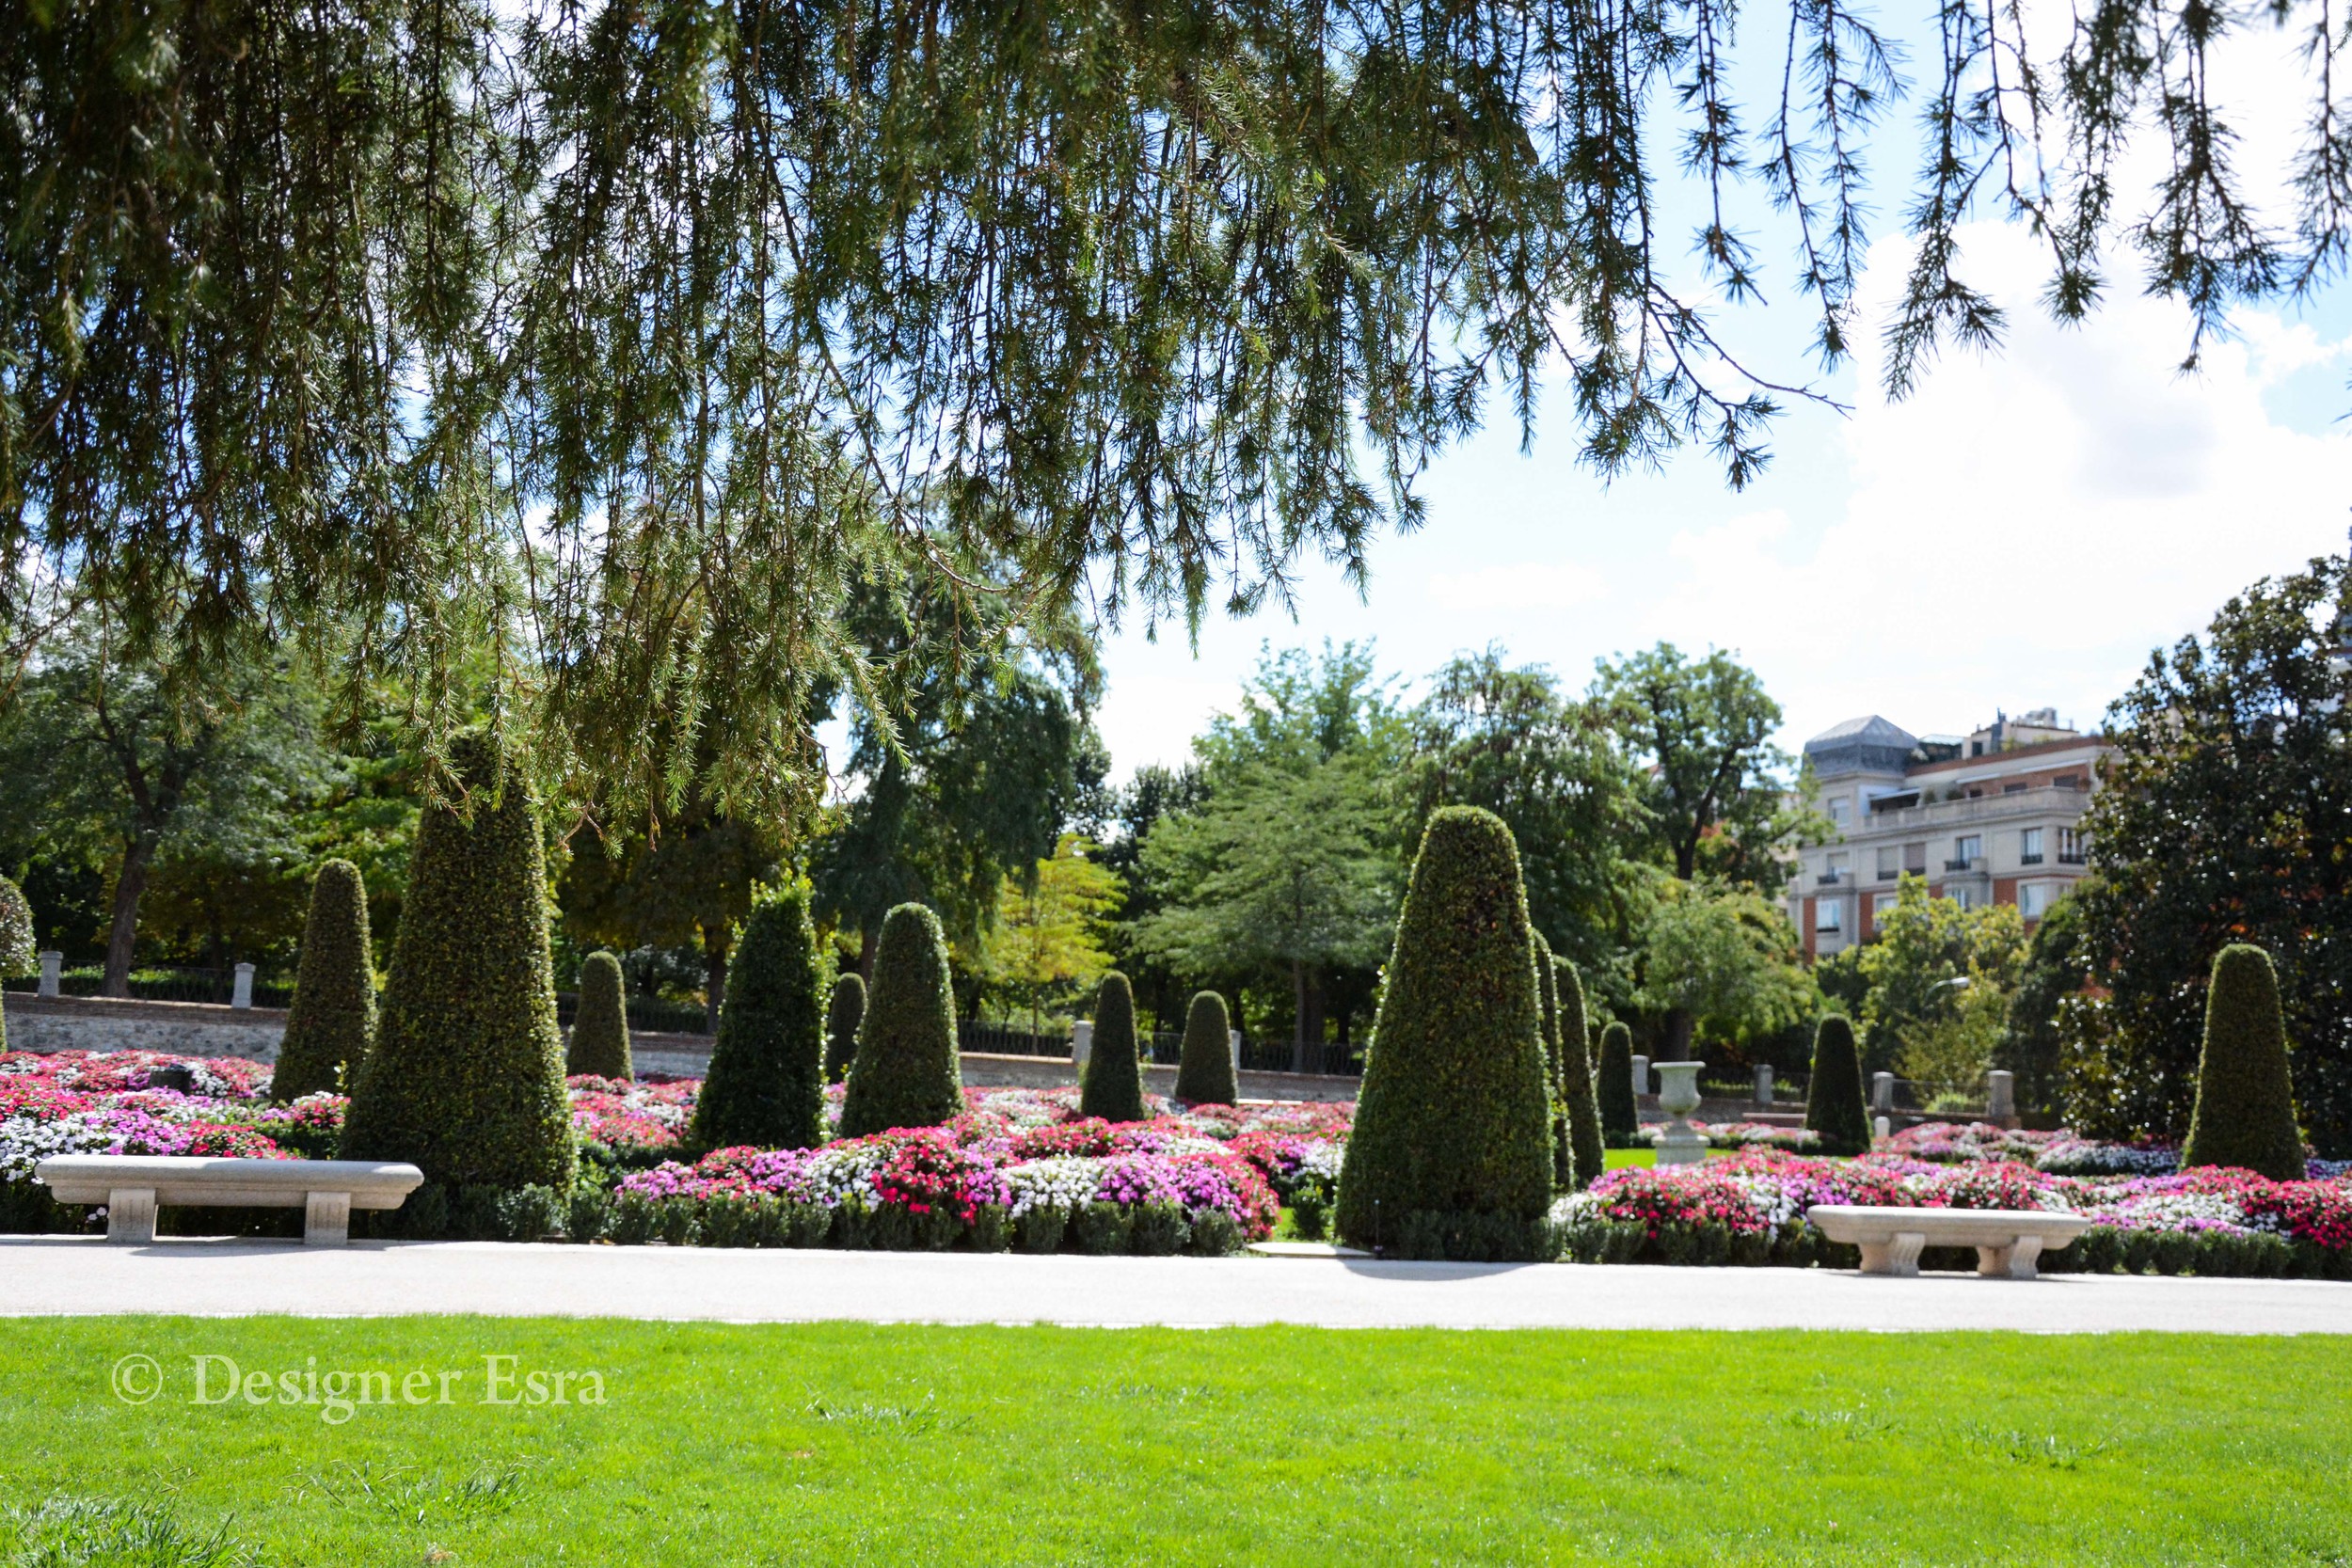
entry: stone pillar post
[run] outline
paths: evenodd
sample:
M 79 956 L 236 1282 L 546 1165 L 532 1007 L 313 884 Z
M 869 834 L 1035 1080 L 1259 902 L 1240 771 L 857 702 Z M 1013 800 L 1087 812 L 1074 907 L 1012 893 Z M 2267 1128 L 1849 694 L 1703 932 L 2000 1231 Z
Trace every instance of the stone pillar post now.
M 1987 1074 L 1988 1087 L 1987 1121 L 2005 1128 L 2014 1127 L 2018 1121 L 2015 1104 L 2013 1071 L 1993 1070 Z
M 1756 1105 L 1768 1107 L 1773 1103 L 1774 1094 L 1773 1079 L 1775 1069 L 1769 1064 L 1758 1064 L 1755 1069 L 1755 1082 L 1754 1098 Z
M 253 1006 L 252 996 L 253 981 L 256 966 L 249 962 L 240 962 L 235 966 L 231 1004 L 232 1008 L 249 1009 Z
M 49 950 L 39 953 L 40 972 L 38 995 L 46 998 L 56 998 L 61 994 L 61 976 L 62 956 L 60 951 Z
M 1637 1099 L 1649 1093 L 1649 1058 L 1645 1055 L 1636 1054 L 1631 1057 L 1633 1091 Z
M 1229 1030 L 1229 1049 L 1234 1072 L 1238 1075 L 1241 1069 L 1241 1054 L 1242 1036 L 1239 1030 Z
M 1893 1109 L 1895 1076 L 1892 1072 L 1882 1071 L 1872 1074 L 1871 1108 L 1874 1113 L 1890 1115 Z
M 1089 1057 L 1094 1024 L 1090 1021 L 1079 1021 L 1073 1023 L 1072 1041 L 1073 1065 L 1082 1069 Z

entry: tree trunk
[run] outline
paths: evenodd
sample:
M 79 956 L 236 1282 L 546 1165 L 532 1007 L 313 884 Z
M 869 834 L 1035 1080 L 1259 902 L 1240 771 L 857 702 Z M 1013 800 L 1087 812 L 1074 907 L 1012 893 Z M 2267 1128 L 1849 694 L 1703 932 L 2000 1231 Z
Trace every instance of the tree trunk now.
M 101 994 L 105 997 L 128 999 L 128 977 L 134 962 L 139 908 L 156 843 L 156 835 L 142 832 L 129 843 L 118 880 L 107 955 Z
M 1662 1053 L 1659 1060 L 1677 1063 L 1690 1060 L 1692 1040 L 1694 1029 L 1694 1017 L 1688 1009 L 1677 1008 L 1669 1011 L 1666 1016 Z
M 702 943 L 706 958 L 707 1025 L 713 1037 L 717 1033 L 724 998 L 730 933 L 726 926 L 701 926 Z
M 1292 1070 L 1298 1073 L 1307 1071 L 1306 1060 L 1307 981 L 1305 964 L 1294 959 L 1291 967 L 1294 989 L 1294 1048 Z
M 1324 1071 L 1326 1005 L 1327 998 L 1323 974 L 1319 966 L 1311 966 L 1308 972 L 1308 982 L 1305 995 L 1306 1010 L 1305 1038 L 1308 1044 L 1307 1071 L 1319 1072 Z

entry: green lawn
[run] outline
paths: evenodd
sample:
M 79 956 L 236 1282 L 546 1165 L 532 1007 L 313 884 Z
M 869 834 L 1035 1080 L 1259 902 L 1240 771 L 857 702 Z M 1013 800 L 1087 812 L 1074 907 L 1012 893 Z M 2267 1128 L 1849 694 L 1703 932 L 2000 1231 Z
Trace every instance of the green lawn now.
M 2352 1481 L 2344 1439 L 2352 1376 L 2344 1340 L 2219 1338 L 964 1329 L 865 1325 L 750 1326 L 434 1319 L 351 1322 L 119 1320 L 12 1322 L 0 1343 L 0 1498 L 23 1511 L 62 1494 L 131 1501 L 198 1535 L 216 1528 L 269 1564 L 829 1564 L 1086 1563 L 1892 1562 L 2341 1563 L 2352 1561 Z M 486 1355 L 506 1374 L 599 1372 L 605 1403 L 484 1404 Z M 330 1424 L 328 1405 L 274 1402 L 337 1370 L 386 1371 L 394 1400 Z M 255 1388 L 274 1402 L 192 1406 L 188 1357 L 201 1353 L 293 1382 Z M 216 1560 L 186 1555 L 34 1556 L 21 1511 L 7 1526 L 0 1564 L 186 1565 Z M 119 1357 L 152 1354 L 167 1371 L 161 1398 L 132 1407 L 109 1392 Z

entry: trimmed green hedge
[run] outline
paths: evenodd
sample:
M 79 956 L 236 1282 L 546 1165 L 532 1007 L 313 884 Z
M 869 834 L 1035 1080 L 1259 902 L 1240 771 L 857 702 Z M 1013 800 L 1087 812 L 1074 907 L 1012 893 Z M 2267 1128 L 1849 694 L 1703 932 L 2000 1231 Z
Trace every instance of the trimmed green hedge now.
M 858 1031 L 866 1007 L 866 990 L 862 975 L 852 971 L 837 976 L 827 1006 L 825 1072 L 827 1083 L 843 1083 L 856 1055 Z
M 805 889 L 792 886 L 760 900 L 752 911 L 731 959 L 718 1033 L 690 1137 L 701 1148 L 751 1145 L 779 1148 L 808 1148 L 825 1141 L 823 1112 L 823 976 Z
M 1597 1089 L 1603 1139 L 1610 1148 L 1638 1147 L 1640 1132 L 1638 1104 L 1632 1078 L 1631 1033 L 1628 1024 L 1613 1021 L 1601 1033 Z
M 590 1074 L 624 1081 L 633 1079 L 633 1065 L 626 1008 L 626 979 L 617 956 L 600 949 L 583 958 L 579 980 L 578 1007 L 568 1047 L 567 1069 L 572 1075 Z
M 472 732 L 452 742 L 449 762 L 466 816 L 448 804 L 426 807 L 414 840 L 410 877 L 374 1046 L 360 1064 L 347 1115 L 342 1150 L 345 1158 L 412 1161 L 441 1186 L 571 1187 L 578 1159 L 566 1093 L 550 959 L 545 867 L 536 801 L 528 776 L 485 735 Z
M 906 903 L 888 911 L 878 943 L 871 997 L 859 1031 L 859 1046 L 848 1078 L 841 1136 L 857 1137 L 896 1128 L 944 1124 L 963 1110 L 949 961 L 944 933 L 935 912 L 919 903 Z
M 1856 1043 L 1851 1022 L 1842 1014 L 1824 1016 L 1818 1028 L 1808 1094 L 1805 1127 L 1820 1135 L 1822 1153 L 1853 1156 L 1868 1151 L 1872 1138 Z
M 1082 1076 L 1080 1115 L 1114 1121 L 1142 1120 L 1146 1115 L 1131 986 L 1125 974 L 1114 970 L 1104 976 L 1097 993 L 1090 1053 Z
M 1551 1201 L 1553 1159 L 1540 995 L 1518 858 L 1508 826 L 1483 808 L 1448 807 L 1432 814 L 1413 866 L 1343 1163 L 1336 1217 L 1340 1239 L 1353 1245 L 1411 1244 L 1416 1249 L 1541 1252 L 1543 1221 Z
M 2239 943 L 2224 947 L 2215 959 L 2210 979 L 2197 1095 L 2181 1165 L 2239 1166 L 2278 1180 L 2302 1180 L 2306 1174 L 2275 972 L 2268 954 L 2257 945 Z
M 1231 1044 L 1230 1014 L 1222 995 L 1210 990 L 1196 993 L 1189 1003 L 1174 1093 L 1175 1100 L 1191 1104 L 1234 1104 L 1239 1097 Z
M 1605 1165 L 1605 1148 L 1595 1088 L 1584 993 L 1577 972 L 1568 959 L 1554 958 L 1559 1007 L 1564 1097 L 1566 1110 L 1568 1168 L 1574 1188 L 1582 1189 L 1598 1177 Z
M 36 940 L 30 905 L 16 882 L 0 876 L 0 977 L 12 977 L 38 972 Z M 0 1011 L 0 1053 L 7 1050 L 5 1013 Z
M 1565 1102 L 1564 1061 L 1556 971 L 1549 943 L 1539 931 L 1530 931 L 1538 985 L 1545 1049 L 1545 1071 L 1549 1135 L 1553 1155 L 1553 1177 L 1555 1191 L 1569 1191 L 1575 1184 Z
M 348 1092 L 371 1047 L 378 1022 L 366 892 L 359 869 L 348 860 L 335 859 L 322 863 L 313 881 L 300 949 L 295 990 L 273 1078 L 272 1097 L 282 1102 L 321 1091 Z

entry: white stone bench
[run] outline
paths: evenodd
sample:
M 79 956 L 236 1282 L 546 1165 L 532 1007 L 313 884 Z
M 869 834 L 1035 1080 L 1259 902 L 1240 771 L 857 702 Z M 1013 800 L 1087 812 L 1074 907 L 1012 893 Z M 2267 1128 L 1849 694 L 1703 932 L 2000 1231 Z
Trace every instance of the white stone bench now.
M 85 1154 L 53 1156 L 39 1162 L 34 1175 L 60 1203 L 103 1204 L 107 1208 L 109 1243 L 142 1243 L 152 1240 L 159 1207 L 280 1207 L 305 1210 L 305 1245 L 336 1246 L 346 1244 L 351 1210 L 397 1210 L 424 1179 L 413 1164 Z
M 2030 1279 L 2037 1276 L 2036 1261 L 2042 1250 L 2067 1247 L 2091 1222 L 2088 1217 L 2037 1211 L 1978 1210 L 1836 1205 L 1817 1205 L 1807 1209 L 1807 1219 L 1833 1242 L 1859 1246 L 1865 1274 L 1916 1276 L 1920 1253 L 1926 1246 L 1969 1246 L 1978 1250 L 1979 1275 Z

